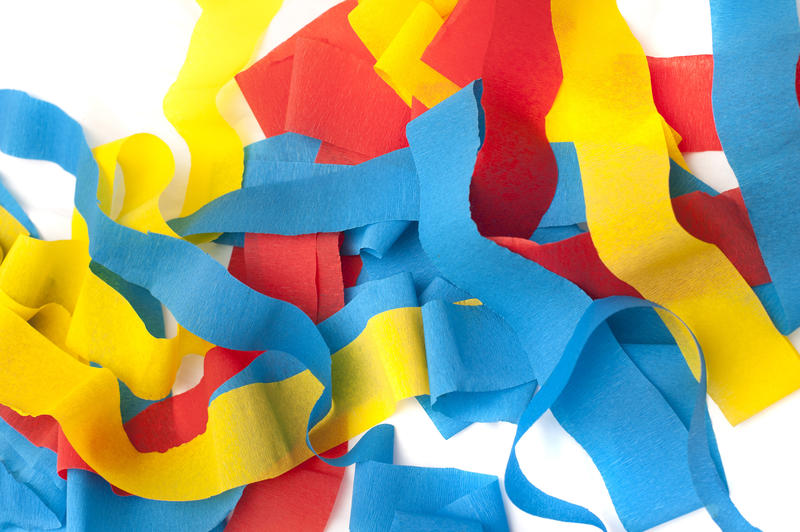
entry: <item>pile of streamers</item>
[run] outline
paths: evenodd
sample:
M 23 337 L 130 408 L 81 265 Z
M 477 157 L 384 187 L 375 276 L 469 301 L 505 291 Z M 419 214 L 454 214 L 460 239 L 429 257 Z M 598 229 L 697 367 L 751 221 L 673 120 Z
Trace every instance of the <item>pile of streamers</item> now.
M 547 409 L 593 459 L 626 530 L 645 530 L 704 506 L 723 531 L 755 530 L 731 502 L 707 409 L 706 392 L 735 425 L 800 388 L 800 357 L 785 336 L 800 325 L 799 226 L 800 111 L 796 80 L 800 35 L 795 0 L 711 0 L 713 55 L 648 59 L 611 0 L 349 0 L 332 8 L 245 70 L 281 0 L 205 0 L 180 74 L 164 99 L 164 113 L 190 147 L 191 168 L 181 217 L 165 221 L 157 201 L 174 174 L 173 154 L 160 138 L 141 133 L 90 150 L 80 125 L 54 105 L 14 90 L 0 90 L 0 150 L 14 157 L 54 162 L 76 178 L 72 240 L 45 242 L 15 200 L 3 190 L 0 213 L 0 527 L 4 530 L 323 530 L 347 465 L 356 464 L 350 526 L 353 531 L 509 530 L 498 477 L 466 471 L 393 464 L 393 427 L 381 424 L 403 399 L 416 398 L 445 439 L 476 422 L 506 421 L 518 425 L 502 487 L 513 505 L 536 516 L 605 528 L 591 511 L 540 491 L 517 461 L 516 442 Z M 267 139 L 245 146 L 216 109 L 215 95 L 234 78 Z M 691 175 L 680 152 L 723 149 L 740 186 L 719 194 Z M 204 354 L 204 376 L 190 391 L 171 395 L 180 361 L 188 353 Z M 202 249 L 211 240 L 234 247 L 227 269 Z M 123 207 L 111 216 L 115 171 L 124 173 Z M 162 304 L 179 322 L 177 335 L 166 337 Z M 369 430 L 351 450 L 345 442 Z

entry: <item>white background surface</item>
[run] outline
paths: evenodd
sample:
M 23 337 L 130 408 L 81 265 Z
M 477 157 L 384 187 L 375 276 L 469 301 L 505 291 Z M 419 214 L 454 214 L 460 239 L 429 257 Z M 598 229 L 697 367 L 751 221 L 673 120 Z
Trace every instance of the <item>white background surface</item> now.
M 189 162 L 187 147 L 163 116 L 161 102 L 184 60 L 193 26 L 201 10 L 192 0 L 141 0 L 134 2 L 99 0 L 0 0 L 0 88 L 17 88 L 58 105 L 83 124 L 91 147 L 139 132 L 155 133 L 171 146 L 178 166 L 175 180 L 162 199 L 162 210 L 169 216 L 178 213 Z M 750 522 L 768 532 L 800 531 L 800 517 L 795 510 L 800 498 L 800 432 L 797 421 L 800 410 L 800 393 L 796 393 L 733 429 L 712 402 L 709 406 L 734 501 Z M 388 420 L 397 427 L 396 459 L 399 464 L 459 468 L 502 476 L 515 429 L 509 424 L 476 424 L 445 442 L 413 399 L 400 403 L 397 414 Z M 520 442 L 518 449 L 523 470 L 539 489 L 589 508 L 603 520 L 611 532 L 622 530 L 603 482 L 588 456 L 547 413 Z M 709 7 L 705 0 L 619 0 L 618 5 L 649 56 L 703 54 L 712 52 Z M 46 238 L 69 238 L 74 179 L 52 164 L 21 161 L 0 154 L 0 180 L 13 192 Z M 332 0 L 286 0 L 258 51 L 257 59 L 336 2 Z M 247 143 L 264 138 L 234 83 L 228 85 L 218 97 L 218 106 Z M 737 186 L 734 175 L 721 152 L 690 153 L 686 160 L 697 175 L 719 190 Z M 595 530 L 586 526 L 554 522 L 525 514 L 506 501 L 511 530 L 564 531 Z M 349 467 L 327 530 L 347 530 L 353 471 Z M 653 530 L 698 532 L 718 530 L 703 509 Z M 198 380 L 202 369 L 200 356 L 188 356 L 175 387 L 184 390 Z

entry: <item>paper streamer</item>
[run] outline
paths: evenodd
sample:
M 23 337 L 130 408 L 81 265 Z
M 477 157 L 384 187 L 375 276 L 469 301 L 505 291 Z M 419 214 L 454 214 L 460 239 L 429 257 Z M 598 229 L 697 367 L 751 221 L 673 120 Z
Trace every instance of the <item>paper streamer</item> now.
M 222 0 L 198 0 L 203 12 L 193 32 L 186 60 L 175 82 L 165 96 L 163 106 L 165 115 L 188 144 L 192 159 L 186 195 L 181 213 L 187 216 L 209 201 L 240 186 L 243 162 L 241 141 L 233 128 L 226 123 L 216 108 L 216 97 L 221 87 L 246 65 L 262 34 L 282 4 L 281 0 L 249 0 L 233 3 Z
M 169 221 L 170 227 L 181 235 L 215 232 L 247 232 L 292 235 L 320 232 L 335 232 L 379 222 L 417 219 L 419 202 L 413 163 L 408 149 L 400 149 L 356 166 L 339 168 L 334 171 L 324 167 L 310 172 L 308 165 L 285 163 L 268 183 L 231 192 L 208 204 L 192 215 Z M 363 202 L 364 197 L 374 198 L 369 202 Z M 286 205 L 292 205 L 292 210 L 287 212 Z
M 317 159 L 320 162 L 359 162 L 406 146 L 404 128 L 411 115 L 407 106 L 377 75 L 372 67 L 372 56 L 347 23 L 347 15 L 359 4 L 352 0 L 334 6 L 246 70 L 236 75 L 236 80 L 265 135 L 271 137 L 288 131 L 323 140 Z
M 674 57 L 647 57 L 651 80 L 653 99 L 658 112 L 662 115 L 669 125 L 675 128 L 682 138 L 678 145 L 683 152 L 722 150 L 717 134 L 711 102 L 712 79 L 714 74 L 714 57 L 710 55 L 691 55 Z
M 795 274 L 796 258 L 800 242 L 795 232 L 776 231 L 775 227 L 790 226 L 797 221 L 796 202 L 800 192 L 793 176 L 798 164 L 800 117 L 796 81 L 796 70 L 800 40 L 796 4 L 783 0 L 764 5 L 751 2 L 730 2 L 714 0 L 711 5 L 715 68 L 712 94 L 715 120 L 726 156 L 737 177 L 746 206 L 783 315 L 775 324 L 782 333 L 788 334 L 800 325 L 800 282 Z

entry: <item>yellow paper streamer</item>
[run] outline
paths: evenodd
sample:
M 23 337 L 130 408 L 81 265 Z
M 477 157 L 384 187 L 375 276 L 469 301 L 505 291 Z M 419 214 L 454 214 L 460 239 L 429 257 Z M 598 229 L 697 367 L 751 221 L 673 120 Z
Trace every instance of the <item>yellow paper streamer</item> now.
M 402 0 L 364 0 L 348 15 L 348 19 L 355 32 L 377 60 L 374 70 L 388 83 L 410 108 L 415 98 L 428 107 L 434 106 L 459 90 L 458 86 L 422 61 L 422 54 L 454 7 L 456 2 L 433 1 L 429 2 Z
M 245 67 L 262 35 L 281 5 L 281 0 L 197 0 L 203 11 L 194 29 L 186 59 L 177 79 L 164 98 L 163 107 L 166 116 L 186 142 L 191 154 L 191 169 L 181 216 L 189 215 L 207 203 L 226 193 L 239 188 L 243 172 L 243 146 L 236 132 L 222 117 L 216 107 L 216 96 L 220 89 Z
M 564 81 L 546 123 L 549 141 L 574 141 L 580 163 L 589 229 L 601 259 L 616 276 L 633 286 L 645 297 L 663 305 L 681 317 L 698 338 L 707 358 L 710 394 L 733 425 L 747 418 L 800 387 L 800 361 L 789 341 L 778 333 L 755 295 L 717 247 L 692 237 L 679 225 L 672 210 L 668 186 L 669 160 L 664 125 L 653 104 L 648 67 L 644 53 L 611 0 L 584 2 L 561 0 L 552 2 L 553 22 L 562 62 Z M 684 340 L 680 344 L 689 360 L 689 347 Z
M 142 232 L 155 232 L 169 236 L 178 237 L 166 223 L 159 209 L 159 197 L 174 175 L 174 159 L 169 147 L 159 138 L 150 134 L 136 134 L 95 148 L 93 154 L 99 168 L 98 200 L 101 210 L 109 215 L 114 191 L 114 176 L 118 164 L 124 176 L 124 193 L 122 209 L 113 219 L 118 223 Z M 88 240 L 88 231 L 85 223 L 76 209 L 73 214 L 72 238 L 76 240 Z
M 114 485 L 137 496 L 165 500 L 192 500 L 205 498 L 240 485 L 277 476 L 312 456 L 305 443 L 305 429 L 312 406 L 322 388 L 308 370 L 278 383 L 246 385 L 223 394 L 210 403 L 207 431 L 186 443 L 163 452 L 139 453 L 131 444 L 121 424 L 117 381 L 109 369 L 86 366 L 62 351 L 13 312 L 0 306 L 0 335 L 8 341 L 0 342 L 0 357 L 5 361 L 0 377 L 0 402 L 26 415 L 49 414 L 56 418 L 72 446 L 93 469 Z M 403 308 L 380 313 L 369 320 L 364 331 L 352 342 L 332 356 L 333 409 L 312 433 L 312 440 L 319 451 L 326 450 L 380 422 L 393 412 L 399 399 L 429 393 L 420 308 Z
M 86 241 L 42 241 L 26 236 L 20 236 L 0 266 L 0 303 L 26 321 L 36 320 L 32 325 L 49 339 L 81 361 L 97 363 L 110 370 L 138 396 L 150 400 L 161 399 L 170 393 L 182 357 L 189 353 L 204 354 L 212 345 L 179 326 L 177 337 L 166 339 L 153 337 L 125 298 L 90 271 L 88 249 Z

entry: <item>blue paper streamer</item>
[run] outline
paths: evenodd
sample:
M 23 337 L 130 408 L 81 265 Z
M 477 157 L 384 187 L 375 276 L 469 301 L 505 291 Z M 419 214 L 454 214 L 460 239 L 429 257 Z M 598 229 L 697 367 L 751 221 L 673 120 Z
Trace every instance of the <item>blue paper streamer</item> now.
M 189 530 L 203 532 L 211 530 L 220 524 L 233 509 L 241 496 L 243 488 L 236 488 L 204 500 L 174 502 L 151 500 L 133 496 L 117 496 L 106 481 L 94 473 L 78 469 L 73 469 L 68 472 L 67 493 L 68 518 L 66 530 L 71 532 L 98 531 L 135 532 L 146 530 L 157 530 L 161 532 L 181 532 Z
M 419 233 L 423 249 L 446 278 L 476 297 L 506 320 L 527 350 L 538 381 L 545 383 L 564 355 L 571 333 L 592 301 L 573 284 L 480 236 L 469 214 L 469 182 L 482 141 L 482 112 L 479 104 L 480 84 L 474 83 L 409 124 L 407 133 L 419 176 L 421 198 Z M 680 419 L 617 343 L 606 325 L 597 330 L 593 355 L 596 371 L 582 371 L 580 383 L 570 387 L 561 409 L 554 407 L 555 416 L 596 461 L 625 527 L 652 526 L 701 506 L 689 471 L 687 451 L 688 433 Z M 584 508 L 548 496 L 529 483 L 520 470 L 513 452 L 506 475 L 506 488 L 512 502 L 534 515 L 604 527 L 598 518 Z M 610 441 L 623 441 L 627 446 L 610 460 Z M 620 427 L 613 427 L 599 418 L 627 421 Z M 530 424 L 520 421 L 518 439 Z M 600 411 L 603 415 L 586 417 L 586 410 Z M 652 483 L 652 472 L 660 475 L 660 483 Z M 658 511 L 654 511 L 652 501 L 658 501 Z M 629 412 L 635 406 L 635 416 Z
M 251 161 L 248 171 L 261 174 L 256 167 L 263 166 L 264 183 L 228 193 L 206 205 L 190 216 L 170 220 L 169 225 L 180 235 L 220 232 L 245 232 L 290 235 L 342 231 L 379 222 L 417 219 L 419 200 L 413 161 L 409 151 L 406 147 L 354 166 L 322 165 L 307 163 Z
M 800 232 L 794 230 L 800 223 L 800 181 L 795 177 L 800 164 L 800 108 L 795 85 L 796 69 L 800 47 L 797 6 L 795 0 L 711 0 L 711 11 L 714 63 L 712 98 L 715 124 L 724 152 L 736 175 L 761 252 L 783 312 L 770 314 L 779 330 L 786 335 L 800 326 L 800 278 L 797 274 L 797 259 L 800 254 Z M 782 232 L 781 227 L 793 228 Z

